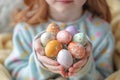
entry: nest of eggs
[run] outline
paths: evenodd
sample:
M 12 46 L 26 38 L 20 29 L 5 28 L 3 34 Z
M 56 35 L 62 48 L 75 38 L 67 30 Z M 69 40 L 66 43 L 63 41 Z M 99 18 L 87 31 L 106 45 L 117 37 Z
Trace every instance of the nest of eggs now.
M 59 64 L 63 65 L 66 69 L 70 67 L 74 63 L 78 60 L 79 60 L 85 57 L 86 56 L 85 51 L 85 47 L 87 42 L 87 38 L 85 34 L 78 31 L 76 27 L 74 26 L 69 26 L 65 29 L 64 30 L 60 30 L 58 25 L 54 23 L 50 23 L 47 28 L 45 32 L 43 32 L 40 36 L 41 45 L 43 46 L 44 50 L 44 55 L 52 59 L 53 59 L 57 60 Z

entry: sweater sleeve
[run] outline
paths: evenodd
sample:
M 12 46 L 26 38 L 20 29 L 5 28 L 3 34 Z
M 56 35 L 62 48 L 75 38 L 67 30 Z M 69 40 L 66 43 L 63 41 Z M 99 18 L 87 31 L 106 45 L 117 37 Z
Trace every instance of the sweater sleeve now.
M 6 59 L 5 64 L 6 68 L 10 71 L 13 78 L 13 80 L 48 80 L 46 79 L 50 77 L 54 74 L 53 73 L 46 70 L 39 66 L 40 63 L 39 62 L 36 57 L 35 53 L 32 47 L 33 47 L 32 44 L 33 39 L 32 35 L 31 37 L 32 33 L 30 29 L 31 28 L 27 26 L 29 25 L 21 24 L 23 23 L 19 24 L 15 27 L 13 38 L 13 50 L 10 56 Z
M 76 75 L 70 77 L 70 80 L 103 80 L 110 75 L 113 71 L 113 62 L 112 58 L 114 49 L 114 39 L 111 31 L 109 30 L 111 29 L 101 29 L 101 32 L 104 34 L 101 39 L 96 40 L 98 41 L 93 41 L 93 42 L 91 41 L 93 46 L 93 50 L 89 58 L 87 63 L 80 71 L 76 73 Z M 107 27 L 109 26 L 110 28 L 110 25 L 100 25 L 104 27 L 106 26 Z M 93 31 L 94 33 L 95 35 L 95 31 Z M 99 30 L 100 32 L 100 29 Z M 99 35 L 100 37 L 100 34 Z

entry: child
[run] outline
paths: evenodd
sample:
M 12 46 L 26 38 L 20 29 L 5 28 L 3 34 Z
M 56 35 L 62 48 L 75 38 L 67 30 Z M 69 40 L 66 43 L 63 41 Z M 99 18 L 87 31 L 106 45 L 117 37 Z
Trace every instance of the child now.
M 9 56 L 5 63 L 7 69 L 11 72 L 13 79 L 18 80 L 47 80 L 51 79 L 55 80 L 60 75 L 65 78 L 63 79 L 76 80 L 103 80 L 113 72 L 112 55 L 113 55 L 114 45 L 114 41 L 113 36 L 111 32 L 110 25 L 107 23 L 110 22 L 111 17 L 109 9 L 107 4 L 105 0 L 24 0 L 24 1 L 28 7 L 28 8 L 22 11 L 17 15 L 16 20 L 17 22 L 21 22 L 15 27 L 13 38 L 13 45 L 14 45 L 12 54 Z M 35 36 L 39 33 L 43 31 L 45 31 L 46 27 L 52 22 L 54 22 L 60 26 L 60 29 L 64 29 L 68 26 L 73 24 L 76 28 L 82 32 L 86 33 L 89 38 L 91 39 L 92 46 L 91 48 L 90 42 L 88 42 L 88 46 L 86 49 L 86 53 L 91 55 L 88 55 L 90 56 L 79 61 L 74 64 L 69 68 L 68 72 L 65 72 L 63 66 L 59 64 L 58 63 L 58 62 L 47 57 L 43 55 L 42 54 L 43 48 L 41 47 L 39 39 Z M 32 42 L 34 42 L 33 46 L 32 47 Z

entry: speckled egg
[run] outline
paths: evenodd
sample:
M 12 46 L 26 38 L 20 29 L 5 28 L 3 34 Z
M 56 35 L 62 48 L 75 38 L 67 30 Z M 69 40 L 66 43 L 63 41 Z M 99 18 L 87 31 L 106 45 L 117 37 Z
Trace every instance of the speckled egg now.
M 78 33 L 73 36 L 73 41 L 78 42 L 84 46 L 85 45 L 87 41 L 87 37 L 86 37 L 85 33 Z
M 78 31 L 76 27 L 71 25 L 72 26 L 68 26 L 65 30 L 71 33 L 72 35 L 72 36 L 77 33 L 78 33 Z
M 76 42 L 70 42 L 68 46 L 68 50 L 72 55 L 74 58 L 80 59 L 84 57 L 85 55 L 85 49 L 80 43 Z
M 62 48 L 62 44 L 56 40 L 51 40 L 53 41 L 49 41 L 46 46 L 45 49 L 45 54 L 47 57 L 54 58 L 56 57 L 58 53 Z
M 51 32 L 55 34 L 56 35 L 60 30 L 58 25 L 54 23 L 50 23 L 52 24 L 49 24 L 46 30 L 47 32 Z
M 69 52 L 68 50 L 64 49 L 63 49 L 59 51 L 57 58 L 58 63 L 65 67 L 67 69 L 73 64 L 73 60 L 72 56 Z
M 52 40 L 55 40 L 56 36 L 52 33 L 48 32 L 45 32 L 41 35 L 40 40 L 43 46 L 46 46 L 47 43 Z
M 72 36 L 68 31 L 62 30 L 58 32 L 57 36 L 57 40 L 62 43 L 67 44 L 72 40 Z

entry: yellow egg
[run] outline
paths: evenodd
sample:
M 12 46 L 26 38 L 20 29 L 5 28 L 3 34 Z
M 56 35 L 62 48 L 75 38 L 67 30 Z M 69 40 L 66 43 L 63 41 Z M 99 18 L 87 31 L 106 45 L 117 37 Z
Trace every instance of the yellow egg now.
M 49 24 L 46 30 L 47 32 L 51 32 L 55 34 L 57 34 L 60 30 L 58 25 L 54 23 L 50 23 L 52 24 Z
M 45 48 L 45 54 L 47 57 L 54 58 L 56 57 L 58 53 L 62 48 L 62 44 L 56 40 L 51 40 L 53 41 L 48 42 Z

